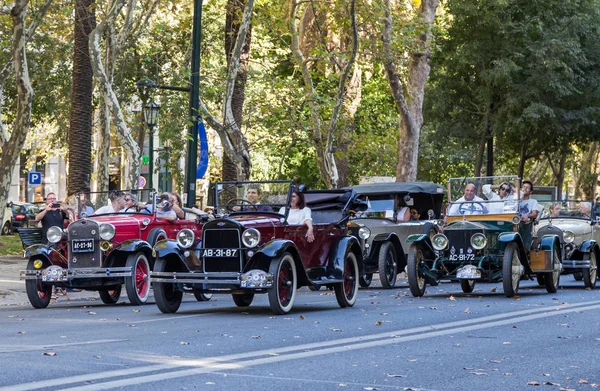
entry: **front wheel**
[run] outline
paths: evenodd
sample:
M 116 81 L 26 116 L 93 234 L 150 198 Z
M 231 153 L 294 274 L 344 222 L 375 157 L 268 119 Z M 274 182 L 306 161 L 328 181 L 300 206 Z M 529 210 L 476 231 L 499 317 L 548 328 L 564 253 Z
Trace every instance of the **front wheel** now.
M 37 309 L 46 308 L 49 304 L 51 299 L 52 289 L 52 285 L 43 283 L 40 279 L 27 279 L 25 282 L 27 295 L 30 302 L 33 307 Z M 34 260 L 30 259 L 27 265 L 27 270 L 38 270 L 33 267 Z
M 356 256 L 352 251 L 348 251 L 345 258 L 343 277 L 344 282 L 333 285 L 339 306 L 343 308 L 347 307 L 351 307 L 356 303 L 358 292 L 358 288 L 359 270 Z
M 9 235 L 12 231 L 12 227 L 10 222 L 8 221 L 3 225 L 1 233 L 3 235 Z
M 128 298 L 131 304 L 136 305 L 141 305 L 147 302 L 150 291 L 150 280 L 149 282 L 150 268 L 149 263 L 146 257 L 143 253 L 139 252 L 131 255 L 127 258 L 126 266 L 131 267 L 132 277 L 125 277 L 125 285 Z
M 168 283 L 154 282 L 153 285 L 154 295 L 158 308 L 164 313 L 175 313 L 181 305 L 183 295 L 182 291 L 176 289 L 175 284 Z M 155 261 L 154 271 L 159 272 L 164 272 L 168 271 L 167 268 L 166 260 L 160 258 Z
M 232 298 L 237 307 L 246 307 L 250 306 L 253 300 L 254 296 L 254 294 L 232 294 Z
M 272 310 L 275 314 L 281 315 L 289 312 L 294 303 L 297 286 L 297 276 L 295 263 L 292 254 L 285 252 L 282 257 L 271 261 L 269 272 L 274 277 L 273 286 L 268 292 L 269 303 Z
M 460 281 L 460 285 L 463 292 L 466 293 L 472 293 L 474 289 L 475 285 L 475 280 L 467 280 L 461 279 Z
M 521 263 L 517 243 L 511 242 L 506 245 L 503 261 L 503 286 L 505 297 L 514 297 L 518 291 L 520 280 L 523 273 L 523 267 Z
M 561 270 L 561 264 L 558 250 L 554 248 L 553 255 L 553 271 L 551 272 L 545 273 L 544 278 L 545 282 L 545 286 L 548 293 L 556 293 L 558 289 L 559 285 Z
M 378 264 L 380 280 L 382 287 L 386 289 L 392 289 L 395 285 L 398 272 L 398 266 L 396 252 L 393 243 L 386 241 L 381 246 L 378 256 Z
M 112 289 L 105 290 L 101 290 L 99 291 L 99 295 L 101 299 L 104 304 L 113 305 L 117 303 L 120 297 L 122 288 L 122 285 L 117 285 L 119 286 L 116 286 Z
M 422 250 L 415 244 L 411 244 L 408 255 L 407 275 L 410 289 L 411 293 L 414 297 L 422 297 L 425 292 L 426 284 L 424 276 L 420 269 L 424 258 Z
M 364 288 L 368 288 L 372 282 L 373 277 L 373 273 L 368 273 L 363 276 L 359 277 L 359 283 L 360 287 Z
M 589 260 L 590 262 L 589 269 L 584 269 L 582 275 L 585 287 L 593 290 L 596 284 L 597 276 L 597 263 L 595 251 L 591 251 Z

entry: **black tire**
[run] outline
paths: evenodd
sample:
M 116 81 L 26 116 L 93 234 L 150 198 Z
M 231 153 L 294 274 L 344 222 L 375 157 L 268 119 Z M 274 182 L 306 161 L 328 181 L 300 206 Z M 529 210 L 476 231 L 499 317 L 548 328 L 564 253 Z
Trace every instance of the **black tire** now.
M 343 308 L 351 307 L 356 303 L 359 287 L 358 283 L 359 277 L 359 270 L 356 256 L 352 251 L 348 251 L 345 257 L 343 277 L 344 282 L 333 285 L 339 306 Z
M 475 280 L 469 280 L 461 279 L 460 281 L 460 285 L 463 292 L 466 293 L 472 293 L 474 289 L 476 282 Z
M 128 298 L 132 305 L 142 305 L 147 302 L 150 292 L 150 267 L 149 262 L 144 253 L 140 252 L 135 254 L 129 255 L 127 259 L 126 266 L 132 268 L 132 277 L 125 277 L 125 285 Z
M 582 281 L 583 277 L 583 273 L 581 272 L 577 272 L 573 273 L 573 276 L 576 281 Z
M 582 273 L 582 277 L 584 284 L 586 288 L 594 289 L 597 279 L 597 261 L 595 252 L 592 250 L 590 253 L 590 269 L 584 269 Z
M 538 283 L 541 287 L 545 287 L 546 285 L 545 279 L 545 275 L 542 273 L 538 273 L 536 276 L 537 281 Z
M 288 313 L 292 308 L 294 303 L 297 286 L 297 273 L 295 263 L 293 257 L 290 253 L 286 252 L 279 258 L 272 260 L 269 269 L 269 273 L 273 275 L 274 281 L 274 285 L 268 292 L 268 297 L 271 310 L 276 314 L 280 315 Z
M 380 281 L 383 288 L 388 289 L 394 288 L 398 271 L 398 265 L 396 251 L 392 242 L 386 241 L 381 246 L 378 256 L 378 266 Z
M 232 294 L 232 298 L 237 307 L 246 307 L 250 306 L 253 300 L 254 296 L 254 294 Z
M 420 270 L 421 262 L 422 264 L 424 258 L 422 250 L 414 243 L 410 245 L 408 256 L 407 275 L 410 289 L 411 293 L 414 297 L 421 297 L 424 295 L 426 287 L 426 282 L 424 277 Z
M 322 287 L 322 285 L 310 285 L 309 287 L 308 285 L 309 290 L 314 291 L 319 291 Z
M 360 287 L 364 288 L 368 288 L 372 282 L 373 277 L 373 273 L 367 273 L 364 275 L 359 277 L 359 283 Z
M 3 225 L 1 233 L 3 235 L 10 235 L 12 231 L 12 226 L 10 222 L 8 221 Z
M 210 301 L 213 295 L 212 293 L 194 292 L 194 295 L 197 301 L 201 302 L 204 301 Z
M 114 289 L 106 290 L 101 290 L 99 291 L 99 295 L 103 303 L 109 305 L 113 305 L 117 303 L 120 297 L 122 288 L 122 284 L 114 287 Z
M 175 284 L 170 283 L 154 282 L 152 284 L 156 303 L 160 311 L 164 313 L 176 313 L 181 304 L 183 295 L 182 291 L 176 289 Z M 154 271 L 159 272 L 164 272 L 168 271 L 166 259 L 158 258 L 155 263 Z
M 517 294 L 523 267 L 521 263 L 517 243 L 511 242 L 506 245 L 503 261 L 503 286 L 505 297 L 513 297 Z
M 51 299 L 52 291 L 52 285 L 43 283 L 40 279 L 27 279 L 25 282 L 27 295 L 29 300 L 31 304 L 34 308 L 39 309 L 46 308 L 49 304 Z M 30 259 L 27 265 L 27 270 L 36 270 L 33 265 L 34 260 Z M 43 265 L 47 267 L 49 265 Z
M 163 240 L 168 238 L 166 232 L 161 228 L 153 228 L 149 233 L 147 238 L 147 242 L 149 243 L 151 247 L 155 247 L 154 246 L 158 241 Z
M 560 281 L 560 276 L 562 268 L 558 249 L 555 249 L 553 253 L 553 272 L 545 273 L 544 280 L 545 278 L 545 286 L 548 293 L 556 293 L 558 289 Z

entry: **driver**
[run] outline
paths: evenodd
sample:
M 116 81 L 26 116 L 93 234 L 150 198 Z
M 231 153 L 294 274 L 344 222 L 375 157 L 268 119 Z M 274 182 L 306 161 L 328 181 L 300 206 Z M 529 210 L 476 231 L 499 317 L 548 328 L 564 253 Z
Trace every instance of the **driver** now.
M 261 199 L 261 190 L 260 186 L 256 185 L 250 185 L 247 190 L 246 199 L 251 205 L 244 207 L 242 204 L 241 210 L 250 210 L 255 211 L 253 210 L 264 212 L 272 212 L 272 208 L 267 205 L 262 205 L 260 201 Z
M 484 205 L 481 203 L 483 199 L 475 195 L 476 189 L 474 184 L 470 183 L 465 186 L 464 193 L 463 197 L 456 200 L 451 206 L 448 215 L 463 215 L 484 214 L 488 212 Z

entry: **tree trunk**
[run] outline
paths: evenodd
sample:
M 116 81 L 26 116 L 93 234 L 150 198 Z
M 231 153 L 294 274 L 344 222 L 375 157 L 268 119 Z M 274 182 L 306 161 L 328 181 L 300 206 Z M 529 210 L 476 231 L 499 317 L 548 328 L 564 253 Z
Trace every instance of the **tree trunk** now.
M 579 174 L 576 179 L 575 186 L 575 199 L 592 199 L 594 192 L 592 187 L 597 176 L 595 172 L 595 167 L 598 151 L 598 142 L 590 142 L 586 151 L 583 155 L 579 170 Z
M 71 100 L 70 122 L 68 134 L 68 143 L 69 147 L 68 162 L 69 170 L 67 180 L 67 194 L 71 195 L 81 192 L 89 192 L 92 165 L 91 152 L 92 125 L 93 109 L 92 105 L 93 83 L 93 72 L 90 60 L 88 39 L 89 35 L 96 25 L 94 0 L 75 0 L 74 40 L 73 73 Z
M 338 163 L 337 165 L 339 176 L 338 187 L 341 188 L 351 185 L 348 180 L 350 162 L 348 158 L 348 149 L 352 140 L 352 136 L 355 131 L 355 122 L 354 118 L 361 101 L 362 95 L 362 70 L 357 63 L 354 67 L 353 75 L 348 84 L 346 91 L 346 98 L 344 101 L 344 118 L 345 128 L 340 129 L 339 135 L 337 139 L 337 150 L 340 156 L 336 158 Z

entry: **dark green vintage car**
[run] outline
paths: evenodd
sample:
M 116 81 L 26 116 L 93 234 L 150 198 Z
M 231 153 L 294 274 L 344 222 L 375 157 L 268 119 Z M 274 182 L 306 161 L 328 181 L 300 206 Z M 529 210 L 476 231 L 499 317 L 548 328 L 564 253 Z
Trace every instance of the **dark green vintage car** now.
M 510 297 L 516 296 L 521 279 L 526 279 L 543 281 L 547 291 L 552 293 L 557 291 L 562 268 L 561 261 L 561 242 L 557 235 L 548 234 L 541 237 L 533 237 L 534 221 L 523 221 L 519 215 L 520 209 L 528 203 L 520 198 L 520 180 L 516 177 L 480 177 L 452 179 L 448 183 L 449 204 L 446 217 L 447 223 L 442 232 L 431 238 L 425 234 L 409 236 L 408 240 L 411 244 L 409 249 L 407 271 L 410 289 L 413 296 L 424 296 L 426 284 L 437 285 L 440 280 L 459 281 L 463 292 L 468 293 L 472 292 L 476 282 L 496 283 L 502 281 L 505 296 Z M 511 194 L 502 199 L 489 188 L 504 184 L 511 189 Z

